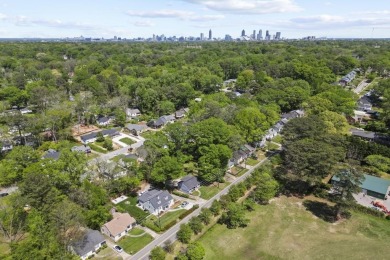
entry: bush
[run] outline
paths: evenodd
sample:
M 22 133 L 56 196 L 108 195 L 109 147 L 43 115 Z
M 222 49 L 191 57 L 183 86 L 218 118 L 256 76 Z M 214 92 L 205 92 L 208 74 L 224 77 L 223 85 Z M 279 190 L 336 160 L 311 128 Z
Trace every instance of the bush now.
M 190 214 L 198 208 L 199 208 L 199 205 L 197 204 L 195 204 L 191 209 L 185 212 L 181 215 L 179 217 L 180 220 L 184 219 L 184 218 Z
M 189 198 L 191 197 L 187 194 L 174 190 L 172 193 L 175 195 L 185 198 Z
M 349 208 L 362 213 L 369 214 L 374 216 L 383 218 L 384 217 L 384 213 L 380 211 L 370 208 L 357 204 L 352 204 L 354 205 L 350 205 Z

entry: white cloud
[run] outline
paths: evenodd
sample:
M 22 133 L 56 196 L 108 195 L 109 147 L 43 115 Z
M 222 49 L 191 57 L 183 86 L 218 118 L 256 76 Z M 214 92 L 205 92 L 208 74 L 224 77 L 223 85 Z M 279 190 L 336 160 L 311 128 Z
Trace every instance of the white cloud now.
M 155 24 L 150 21 L 136 21 L 134 24 L 135 26 L 140 27 L 151 27 L 155 25 Z
M 198 15 L 197 13 L 193 12 L 178 10 L 167 10 L 145 11 L 133 11 L 131 10 L 126 12 L 129 16 L 141 17 L 146 18 L 174 18 L 182 20 L 193 21 L 202 21 L 200 22 L 208 21 L 212 21 L 222 19 L 226 16 L 222 15 Z
M 183 1 L 204 6 L 211 10 L 223 12 L 243 14 L 263 14 L 278 13 L 295 12 L 303 10 L 292 0 L 181 0 Z

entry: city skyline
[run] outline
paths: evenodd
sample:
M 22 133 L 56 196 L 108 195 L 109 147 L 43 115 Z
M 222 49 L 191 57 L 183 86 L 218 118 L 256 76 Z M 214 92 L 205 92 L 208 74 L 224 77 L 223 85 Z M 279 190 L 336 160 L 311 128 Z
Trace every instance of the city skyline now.
M 198 36 L 203 33 L 205 39 L 210 39 L 210 28 L 212 32 L 212 38 L 225 38 L 225 35 L 230 35 L 234 38 L 239 38 L 242 29 L 246 30 L 248 36 L 253 35 L 252 31 L 261 29 L 270 32 L 271 37 L 278 32 L 282 32 L 282 38 L 301 38 L 312 34 L 318 37 L 339 38 L 390 38 L 390 23 L 388 2 L 384 0 L 375 1 L 375 5 L 366 1 L 357 1 L 347 0 L 343 1 L 273 0 L 243 0 L 239 1 L 231 0 L 180 0 L 162 1 L 152 0 L 143 2 L 139 0 L 124 1 L 116 0 L 98 0 L 93 2 L 69 0 L 65 2 L 58 3 L 46 0 L 27 1 L 17 0 L 0 0 L 0 38 L 57 38 L 82 36 L 111 38 L 115 36 L 126 38 L 150 38 L 154 35 Z

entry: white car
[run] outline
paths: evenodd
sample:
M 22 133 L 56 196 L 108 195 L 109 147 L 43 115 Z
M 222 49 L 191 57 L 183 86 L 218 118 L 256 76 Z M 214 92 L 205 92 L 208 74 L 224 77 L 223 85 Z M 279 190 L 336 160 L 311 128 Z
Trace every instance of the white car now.
M 113 248 L 119 253 L 123 252 L 123 250 L 119 245 L 115 245 Z

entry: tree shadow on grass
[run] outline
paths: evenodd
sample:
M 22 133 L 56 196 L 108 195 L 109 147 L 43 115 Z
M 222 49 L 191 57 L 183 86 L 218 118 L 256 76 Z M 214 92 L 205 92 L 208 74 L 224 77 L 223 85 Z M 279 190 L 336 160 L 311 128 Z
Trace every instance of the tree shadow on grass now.
M 328 205 L 328 204 L 322 202 L 307 200 L 306 199 L 303 203 L 306 209 L 319 218 L 327 222 L 332 223 L 336 222 L 337 220 L 336 215 L 336 211 L 334 207 Z

